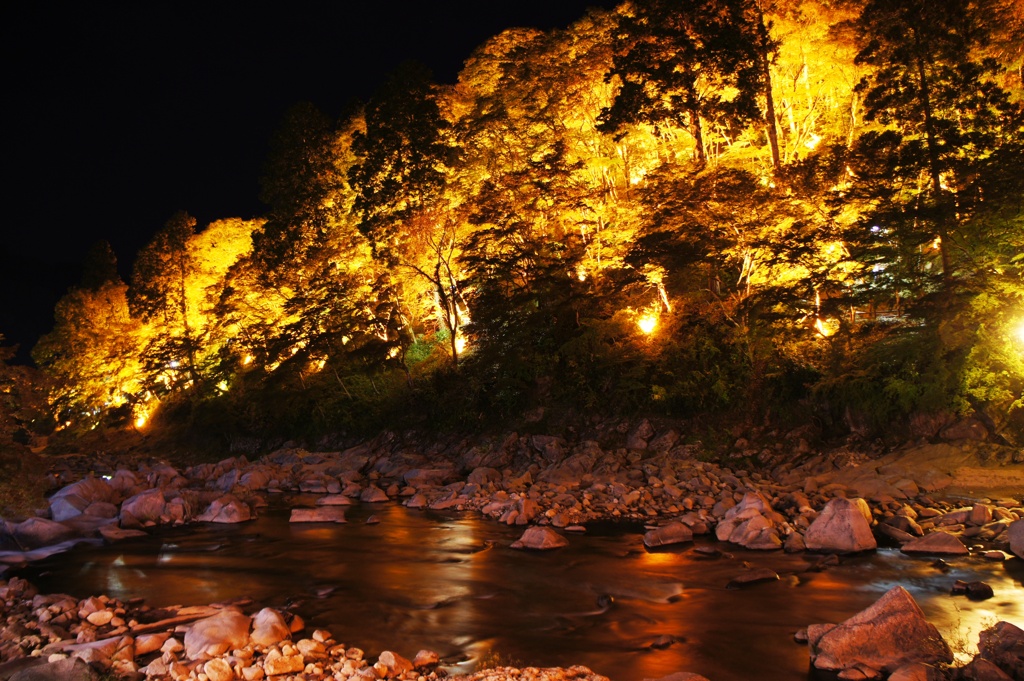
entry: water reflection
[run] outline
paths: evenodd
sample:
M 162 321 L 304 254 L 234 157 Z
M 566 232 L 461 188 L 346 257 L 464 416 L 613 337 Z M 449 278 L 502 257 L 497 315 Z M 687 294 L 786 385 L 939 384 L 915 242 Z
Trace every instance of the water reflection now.
M 810 571 L 819 557 L 727 549 L 721 555 L 703 556 L 688 545 L 680 550 L 644 551 L 639 529 L 596 527 L 586 535 L 571 535 L 569 547 L 548 553 L 521 552 L 506 548 L 522 531 L 477 518 L 412 511 L 392 504 L 349 508 L 347 525 L 289 525 L 286 509 L 270 510 L 257 521 L 237 526 L 196 526 L 106 548 L 84 546 L 45 561 L 32 576 L 45 590 L 144 598 L 152 605 L 199 604 L 250 597 L 260 605 L 294 606 L 311 625 L 330 629 L 337 639 L 375 654 L 388 647 L 411 657 L 422 647 L 437 651 L 454 669 L 469 670 L 479 658 L 544 665 L 584 664 L 617 681 L 637 681 L 681 671 L 698 672 L 717 681 L 744 681 L 751 678 L 807 680 L 807 650 L 793 642 L 792 633 L 812 623 L 841 621 L 870 604 L 895 583 L 908 588 L 943 634 L 958 626 L 976 643 L 978 631 L 1000 618 L 1024 626 L 1023 561 L 995 564 L 960 558 L 944 573 L 929 559 L 908 558 L 888 549 L 871 556 L 847 559 L 824 572 Z M 997 597 L 979 604 L 947 594 L 955 579 L 987 581 Z M 735 589 L 725 586 L 749 565 L 774 569 L 782 579 Z M 365 524 L 371 513 L 381 522 Z

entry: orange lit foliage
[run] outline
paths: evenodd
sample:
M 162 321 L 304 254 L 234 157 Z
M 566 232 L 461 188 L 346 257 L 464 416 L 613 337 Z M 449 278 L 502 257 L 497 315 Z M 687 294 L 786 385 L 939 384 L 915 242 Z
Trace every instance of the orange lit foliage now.
M 858 9 L 821 1 L 700 0 L 713 23 L 674 2 L 640 0 L 611 12 L 592 12 L 564 31 L 513 29 L 493 37 L 471 53 L 454 86 L 432 85 L 421 71 L 403 69 L 365 106 L 336 123 L 307 103 L 292 108 L 274 141 L 262 187 L 268 215 L 258 221 L 225 220 L 196 233 L 187 215 L 177 215 L 139 256 L 126 310 L 124 284 L 73 293 L 58 307 L 57 326 L 37 350 L 60 385 L 59 402 L 84 410 L 105 408 L 110 386 L 123 393 L 194 388 L 193 395 L 216 395 L 215 385 L 294 391 L 297 417 L 331 428 L 385 400 L 398 384 L 424 390 L 424 376 L 450 357 L 463 376 L 445 370 L 438 379 L 468 381 L 434 402 L 458 398 L 467 413 L 513 412 L 553 383 L 584 395 L 578 402 L 598 406 L 615 390 L 618 405 L 682 410 L 771 400 L 770 384 L 795 365 L 807 375 L 830 371 L 829 349 L 856 342 L 851 316 L 858 304 L 903 301 L 926 290 L 899 277 L 930 258 L 887 225 L 876 234 L 868 218 L 890 219 L 879 206 L 910 207 L 921 185 L 916 170 L 899 175 L 865 129 L 868 110 L 857 84 L 867 74 L 885 86 L 884 64 L 854 63 L 859 44 L 848 28 Z M 980 271 L 1018 272 L 1006 251 L 981 249 L 1015 228 L 998 206 L 960 203 L 958 235 L 979 235 L 969 246 Z M 1019 69 L 1020 9 L 1000 0 L 1004 25 L 978 53 Z M 954 166 L 1005 180 L 985 182 L 986 201 L 1013 194 L 1012 172 L 977 164 L 965 145 Z M 1015 120 L 1007 114 L 984 140 L 1001 166 L 1013 167 Z M 895 135 L 903 123 L 876 116 L 871 135 Z M 983 132 L 984 116 L 957 119 L 951 105 L 944 118 Z M 827 342 L 812 330 L 825 317 L 838 330 Z M 1020 88 L 1019 73 L 994 77 Z M 658 319 L 648 333 L 636 325 L 648 316 Z M 773 156 L 771 128 L 777 129 L 778 162 Z
M 142 355 L 145 333 L 143 325 L 130 317 L 127 296 L 128 287 L 122 282 L 103 282 L 97 289 L 74 288 L 59 301 L 54 312 L 55 325 L 52 331 L 41 339 L 32 352 L 36 363 L 47 371 L 54 380 L 55 389 L 50 398 L 59 421 L 88 426 L 96 423 L 98 411 L 136 402 L 149 387 L 144 377 Z

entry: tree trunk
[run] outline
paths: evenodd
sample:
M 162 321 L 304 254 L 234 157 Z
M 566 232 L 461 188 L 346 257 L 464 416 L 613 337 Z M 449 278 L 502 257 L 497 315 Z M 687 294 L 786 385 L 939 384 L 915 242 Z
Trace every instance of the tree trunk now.
M 937 215 L 936 227 L 939 238 L 939 246 L 942 266 L 943 287 L 950 288 L 952 275 L 947 240 L 946 213 L 939 167 L 939 150 L 935 134 L 929 84 L 922 54 L 924 48 L 918 31 L 912 31 L 916 50 L 915 63 L 919 80 L 921 101 L 924 118 L 929 164 L 929 172 Z
M 772 155 L 773 169 L 777 172 L 781 166 L 773 89 L 773 83 L 771 73 L 771 60 L 769 56 L 770 37 L 765 22 L 763 10 L 759 3 L 755 3 L 757 14 L 757 28 L 759 45 L 758 56 L 764 81 L 766 104 L 765 120 L 767 133 Z

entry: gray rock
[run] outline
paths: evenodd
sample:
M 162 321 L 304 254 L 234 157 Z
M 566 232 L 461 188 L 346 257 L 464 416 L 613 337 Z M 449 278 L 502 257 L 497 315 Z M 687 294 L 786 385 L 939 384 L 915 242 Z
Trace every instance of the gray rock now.
M 89 501 L 79 496 L 72 494 L 68 494 L 60 497 L 52 497 L 49 502 L 50 514 L 51 519 L 57 522 L 61 522 L 81 515 L 89 505 Z
M 89 503 L 97 501 L 104 501 L 108 502 L 112 500 L 114 495 L 114 489 L 104 480 L 93 477 L 87 477 L 77 482 L 67 486 L 59 490 L 51 496 L 51 500 L 67 496 L 75 496 Z
M 120 512 L 121 523 L 122 527 L 136 528 L 148 523 L 157 523 L 165 512 L 166 500 L 162 489 L 149 489 L 133 496 L 122 504 Z
M 889 674 L 910 663 L 938 664 L 952 662 L 952 653 L 934 625 L 927 622 L 922 611 L 909 593 L 900 585 L 890 590 L 871 606 L 831 629 L 823 630 L 812 625 L 809 630 L 811 662 L 816 669 L 835 672 L 863 665 Z
M 871 531 L 870 525 L 865 515 L 865 510 L 870 517 L 866 502 L 862 499 L 850 500 L 838 497 L 828 502 L 820 514 L 806 531 L 804 539 L 808 550 L 835 553 L 853 553 L 877 548 L 877 543 Z
M 13 535 L 21 546 L 27 549 L 31 549 L 60 543 L 71 538 L 75 533 L 72 529 L 58 522 L 42 518 L 29 518 L 14 526 Z

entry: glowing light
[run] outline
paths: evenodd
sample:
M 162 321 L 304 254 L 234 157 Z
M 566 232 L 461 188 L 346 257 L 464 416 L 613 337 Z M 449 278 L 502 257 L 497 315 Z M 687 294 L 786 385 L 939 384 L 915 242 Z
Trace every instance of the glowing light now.
M 814 327 L 815 329 L 822 337 L 827 338 L 835 334 L 839 327 L 839 322 L 834 319 L 823 319 L 819 317 L 816 320 Z
M 148 418 L 146 414 L 141 414 L 135 418 L 134 424 L 135 428 L 141 429 L 146 425 Z
M 658 319 L 654 314 L 649 314 L 638 319 L 637 324 L 641 331 L 645 334 L 650 335 L 655 331 L 658 323 Z
M 1015 335 L 1018 341 L 1024 346 L 1024 319 L 1017 324 L 1015 331 Z
M 251 354 L 247 354 L 242 358 L 242 362 L 241 362 L 243 366 L 247 366 L 251 364 L 253 362 L 254 358 Z
M 455 341 L 455 345 L 456 353 L 461 355 L 465 349 L 467 345 L 467 340 L 461 336 L 457 336 Z
M 585 268 L 580 265 L 577 269 L 576 274 L 577 278 L 580 282 L 584 282 L 587 278 L 587 272 Z
M 226 380 L 221 380 L 216 386 L 219 391 L 223 392 L 227 392 L 229 388 L 228 384 Z
M 168 366 L 171 368 L 177 368 L 181 365 L 180 364 L 177 360 L 173 360 L 169 362 Z
M 936 236 L 929 246 L 930 249 L 935 250 L 939 250 L 941 246 L 942 241 L 940 236 Z
M 813 150 L 817 147 L 820 142 L 822 138 L 817 135 L 812 133 L 808 139 L 804 142 L 804 146 L 809 150 Z

